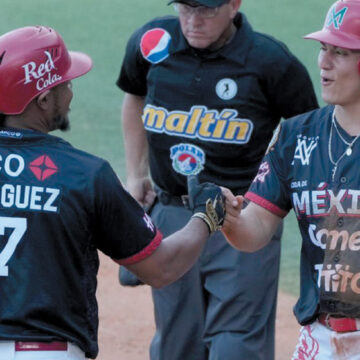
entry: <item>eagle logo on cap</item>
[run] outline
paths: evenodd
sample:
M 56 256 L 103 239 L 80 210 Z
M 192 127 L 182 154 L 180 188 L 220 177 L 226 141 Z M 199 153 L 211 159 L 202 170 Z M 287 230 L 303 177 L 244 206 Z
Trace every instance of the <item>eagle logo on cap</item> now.
M 155 64 L 159 63 L 164 60 L 169 56 L 169 48 L 171 41 L 171 37 L 169 33 L 165 30 L 161 28 L 155 28 L 148 31 L 142 36 L 140 44 L 140 48 L 142 55 L 145 59 L 151 63 Z

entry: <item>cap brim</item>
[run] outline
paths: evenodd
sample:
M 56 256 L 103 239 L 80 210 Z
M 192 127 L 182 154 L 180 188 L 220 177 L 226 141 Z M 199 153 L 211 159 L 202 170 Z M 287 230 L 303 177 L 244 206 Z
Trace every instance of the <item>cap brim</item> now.
M 319 31 L 311 33 L 303 37 L 306 39 L 310 39 L 325 43 L 331 45 L 338 47 L 354 50 L 360 49 L 360 38 L 358 41 L 354 41 L 354 36 L 350 37 L 350 36 L 343 32 L 338 31 L 335 33 L 331 31 L 323 29 Z
M 71 65 L 69 69 L 64 76 L 67 80 L 71 80 L 81 76 L 85 74 L 90 71 L 93 65 L 93 61 L 92 60 L 87 54 L 80 52 L 73 51 L 69 51 L 69 52 L 71 59 Z
M 167 4 L 169 5 L 173 3 L 179 2 L 180 3 L 184 3 L 186 4 L 188 2 L 194 3 L 198 3 L 200 5 L 212 8 L 215 8 L 223 5 L 226 1 L 222 0 L 172 0 Z

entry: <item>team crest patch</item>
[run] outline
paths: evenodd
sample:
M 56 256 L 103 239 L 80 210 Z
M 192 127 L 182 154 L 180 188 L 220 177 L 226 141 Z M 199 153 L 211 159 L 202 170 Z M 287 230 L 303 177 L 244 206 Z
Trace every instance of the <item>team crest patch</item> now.
M 205 162 L 205 155 L 204 151 L 200 148 L 194 145 L 190 144 L 178 144 L 170 147 L 170 156 L 172 160 L 172 165 L 175 171 L 181 174 L 186 176 L 199 174 L 203 170 L 203 166 Z
M 169 33 L 165 30 L 160 28 L 156 28 L 148 31 L 142 36 L 140 44 L 140 49 L 142 54 L 145 59 L 151 63 L 155 64 L 159 63 L 164 60 L 169 56 L 169 48 L 171 41 L 171 37 Z
M 219 81 L 216 86 L 216 93 L 218 97 L 224 100 L 229 100 L 233 98 L 234 98 L 238 91 L 238 87 L 236 83 L 233 79 L 228 78 L 224 78 Z

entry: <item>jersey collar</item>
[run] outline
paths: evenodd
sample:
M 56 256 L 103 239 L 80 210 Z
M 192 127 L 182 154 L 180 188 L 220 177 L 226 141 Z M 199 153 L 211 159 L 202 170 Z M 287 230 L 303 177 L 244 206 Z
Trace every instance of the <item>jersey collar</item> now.
M 245 64 L 246 58 L 254 37 L 253 31 L 251 26 L 247 20 L 245 14 L 239 13 L 235 16 L 234 22 L 237 28 L 237 31 L 230 43 L 215 51 L 197 50 L 189 46 L 181 31 L 180 23 L 178 21 L 178 24 L 174 41 L 171 43 L 169 51 L 172 54 L 183 52 L 196 52 L 200 57 L 209 59 L 214 58 L 221 57 L 229 59 L 238 63 L 241 65 Z M 232 45 L 236 42 L 236 46 Z

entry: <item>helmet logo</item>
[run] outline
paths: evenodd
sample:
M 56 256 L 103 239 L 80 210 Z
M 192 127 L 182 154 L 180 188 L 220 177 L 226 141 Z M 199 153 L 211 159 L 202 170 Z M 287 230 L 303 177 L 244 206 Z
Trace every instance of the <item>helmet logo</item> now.
M 347 12 L 348 8 L 349 7 L 345 7 L 340 10 L 337 13 L 336 11 L 336 7 L 335 5 L 330 9 L 326 23 L 326 27 L 330 27 L 332 23 L 335 29 L 339 29 L 344 19 L 345 13 Z
M 56 69 L 54 62 L 51 55 L 49 51 L 43 51 L 48 59 L 44 62 L 37 66 L 35 62 L 30 62 L 22 66 L 25 72 L 25 80 L 24 84 L 30 83 L 34 80 L 37 81 L 36 86 L 37 90 L 41 91 L 63 78 L 57 74 L 51 75 L 51 71 Z

